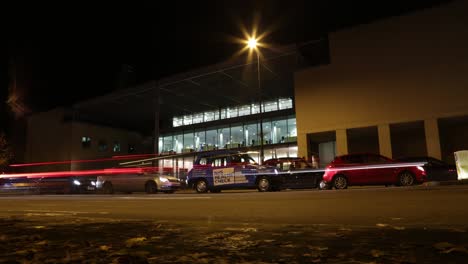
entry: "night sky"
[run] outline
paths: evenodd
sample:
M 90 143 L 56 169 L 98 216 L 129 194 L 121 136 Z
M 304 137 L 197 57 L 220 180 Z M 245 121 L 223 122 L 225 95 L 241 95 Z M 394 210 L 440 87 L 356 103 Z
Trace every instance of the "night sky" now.
M 272 29 L 267 41 L 275 45 L 290 44 L 312 40 L 325 33 L 358 24 L 365 23 L 384 17 L 402 14 L 413 10 L 432 6 L 446 1 L 409 1 L 411 5 L 398 4 L 393 1 L 375 1 L 373 5 L 364 1 L 242 1 L 176 1 L 168 3 L 152 1 L 145 4 L 115 3 L 106 5 L 93 2 L 76 2 L 73 6 L 70 2 L 43 4 L 18 3 L 5 8 L 8 22 L 3 38 L 7 43 L 7 53 L 3 60 L 1 89 L 2 111 L 1 120 L 14 119 L 9 108 L 5 103 L 9 96 L 8 91 L 13 82 L 12 73 L 16 68 L 16 88 L 19 102 L 29 111 L 42 111 L 58 106 L 66 106 L 84 99 L 108 93 L 119 88 L 140 83 L 223 61 L 235 54 L 242 46 L 231 41 L 231 37 L 242 37 L 240 25 L 251 28 L 255 17 L 260 17 L 259 30 Z

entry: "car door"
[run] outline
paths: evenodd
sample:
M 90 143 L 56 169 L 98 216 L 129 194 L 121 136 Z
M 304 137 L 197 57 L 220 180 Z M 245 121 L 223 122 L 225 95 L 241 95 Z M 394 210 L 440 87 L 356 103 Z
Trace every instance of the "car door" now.
M 291 178 L 295 180 L 292 184 L 295 188 L 314 188 L 319 184 L 320 173 L 316 172 L 312 172 L 312 166 L 307 163 L 306 161 L 302 160 L 294 160 L 290 168 Z
M 342 174 L 346 176 L 348 180 L 348 185 L 359 185 L 365 183 L 367 178 L 367 170 L 365 166 L 365 161 L 363 155 L 359 154 L 352 154 L 345 157 L 342 164 L 337 167 L 338 171 L 338 174 Z
M 366 166 L 368 166 L 367 173 L 366 182 L 369 184 L 385 184 L 394 183 L 396 179 L 395 175 L 399 169 L 393 165 L 395 165 L 393 161 L 387 158 L 380 155 L 375 155 L 371 154 L 366 156 Z
M 224 157 L 216 157 L 216 158 L 212 160 L 211 166 L 212 174 L 212 186 L 216 188 L 222 189 L 226 189 L 233 188 L 235 185 L 234 175 L 235 175 L 234 167 L 233 166 L 229 166 L 227 162 L 227 157 L 223 156 Z
M 457 178 L 456 172 L 455 168 L 451 168 L 449 165 L 442 161 L 432 158 L 428 158 L 427 163 L 424 167 L 429 180 L 437 181 L 456 180 Z

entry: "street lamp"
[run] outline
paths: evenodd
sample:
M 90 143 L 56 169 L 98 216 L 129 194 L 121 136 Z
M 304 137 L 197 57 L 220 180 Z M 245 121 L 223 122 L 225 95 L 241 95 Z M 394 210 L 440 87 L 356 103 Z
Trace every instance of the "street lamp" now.
M 259 109 L 260 115 L 259 113 L 260 131 L 260 164 L 263 164 L 264 160 L 264 142 L 262 115 L 262 92 L 260 74 L 260 56 L 258 48 L 259 44 L 256 38 L 250 37 L 247 41 L 247 45 L 250 50 L 254 50 L 257 56 L 257 79 L 258 83 L 259 103 L 260 106 Z

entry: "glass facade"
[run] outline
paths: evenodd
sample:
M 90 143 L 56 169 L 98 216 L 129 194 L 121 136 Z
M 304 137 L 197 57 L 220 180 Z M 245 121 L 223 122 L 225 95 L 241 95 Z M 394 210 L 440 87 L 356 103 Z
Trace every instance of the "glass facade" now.
M 192 169 L 194 157 L 192 155 L 187 157 L 170 158 L 159 160 L 158 166 L 163 168 L 164 171 L 181 179 L 185 179 L 189 170 Z M 266 160 L 274 158 L 289 157 L 297 157 L 298 150 L 297 146 L 289 146 L 279 145 L 275 148 L 273 144 L 264 149 L 265 159 Z M 260 152 L 249 152 L 249 155 L 258 163 L 260 159 Z M 200 162 L 203 164 L 203 161 Z
M 196 113 L 192 115 L 186 115 L 182 117 L 173 117 L 173 127 L 185 126 L 200 123 L 209 122 L 220 119 L 226 119 L 260 113 L 260 103 L 254 103 L 250 105 L 237 106 L 219 109 L 200 113 Z M 262 112 L 269 112 L 293 108 L 293 102 L 291 98 L 278 98 L 280 99 L 267 101 L 263 102 L 262 107 Z
M 260 145 L 259 134 L 260 122 L 248 122 L 244 123 L 229 124 L 221 127 L 209 127 L 195 131 L 189 130 L 180 133 L 169 135 L 163 135 L 158 139 L 160 153 L 176 152 L 176 153 L 222 149 L 256 146 Z M 264 145 L 287 143 L 295 143 L 297 140 L 297 134 L 296 121 L 295 117 L 283 117 L 285 118 L 266 119 L 262 121 L 264 137 Z

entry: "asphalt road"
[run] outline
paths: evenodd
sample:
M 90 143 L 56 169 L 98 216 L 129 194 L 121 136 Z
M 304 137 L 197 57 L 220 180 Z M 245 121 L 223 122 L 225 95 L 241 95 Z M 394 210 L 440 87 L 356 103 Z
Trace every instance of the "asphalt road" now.
M 143 194 L 117 195 L 0 195 L 0 217 L 24 217 L 36 220 L 57 221 L 61 218 L 86 219 L 90 221 L 127 220 L 164 220 L 176 222 L 207 224 L 245 223 L 260 224 L 296 224 L 374 226 L 378 224 L 396 224 L 404 226 L 431 226 L 435 227 L 458 226 L 466 226 L 468 222 L 468 185 L 461 186 L 421 186 L 405 188 L 391 187 L 352 188 L 347 190 L 329 190 L 325 191 L 309 190 L 288 190 L 280 192 L 262 193 L 255 191 L 232 191 L 215 194 L 199 194 L 187 192 L 182 193 L 149 195 Z
M 389 187 L 353 188 L 346 190 L 308 190 L 261 193 L 254 191 L 234 191 L 203 195 L 187 192 L 173 194 L 91 195 L 0 195 L 0 263 L 207 263 L 427 263 L 465 263 L 468 256 L 468 185 L 453 186 L 420 186 L 405 188 Z

